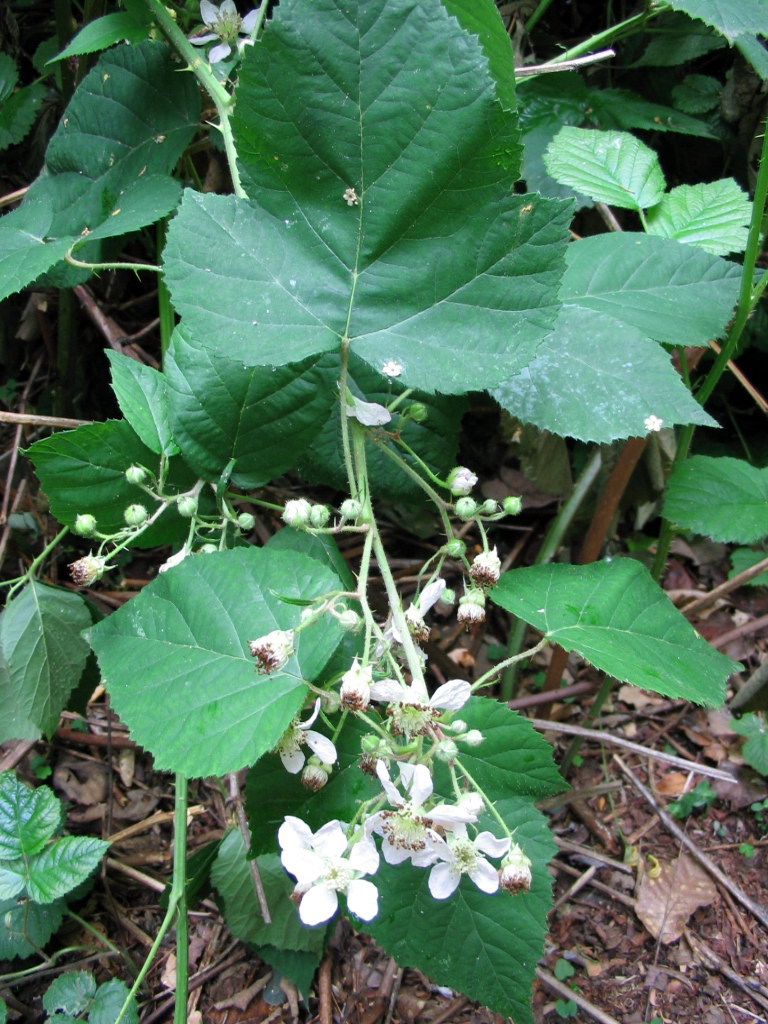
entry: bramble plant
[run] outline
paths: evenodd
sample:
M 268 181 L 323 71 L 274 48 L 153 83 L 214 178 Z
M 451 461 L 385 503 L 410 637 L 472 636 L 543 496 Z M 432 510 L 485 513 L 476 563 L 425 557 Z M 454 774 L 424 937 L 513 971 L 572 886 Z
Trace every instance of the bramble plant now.
M 531 1021 L 530 991 L 546 928 L 553 843 L 535 802 L 565 788 L 546 741 L 506 705 L 477 695 L 511 667 L 551 643 L 576 652 L 608 675 L 668 696 L 717 707 L 736 664 L 709 646 L 682 617 L 641 562 L 623 557 L 586 565 L 540 564 L 504 572 L 488 529 L 520 513 L 520 497 L 482 498 L 473 468 L 454 464 L 466 394 L 486 390 L 517 419 L 558 435 L 600 443 L 682 428 L 665 515 L 696 530 L 685 459 L 694 425 L 715 423 L 703 408 L 766 284 L 753 279 L 768 172 L 763 159 L 753 205 L 733 182 L 668 192 L 655 154 L 608 117 L 625 94 L 555 135 L 554 88 L 533 78 L 519 92 L 539 119 L 526 133 L 549 129 L 548 182 L 636 212 L 645 232 L 615 232 L 569 242 L 574 200 L 513 192 L 524 158 L 511 46 L 492 0 L 282 0 L 268 21 L 266 3 L 241 18 L 230 1 L 200 4 L 203 28 L 190 39 L 160 0 L 135 1 L 84 28 L 61 56 L 107 50 L 78 85 L 46 152 L 45 171 L 0 224 L 0 298 L 47 276 L 62 287 L 114 266 L 158 275 L 163 331 L 162 371 L 109 352 L 113 387 L 123 417 L 59 433 L 26 449 L 62 530 L 10 586 L 2 621 L 2 737 L 50 735 L 93 650 L 115 710 L 160 769 L 176 774 L 175 878 L 163 929 L 176 922 L 178 950 L 177 1020 L 185 1019 L 185 806 L 187 778 L 247 771 L 250 848 L 232 832 L 212 870 L 231 927 L 295 980 L 307 981 L 323 952 L 325 923 L 345 910 L 391 954 L 523 1024 Z M 425 647 L 432 610 L 440 602 L 468 627 L 483 622 L 492 602 L 542 634 L 533 648 L 513 652 L 475 680 L 447 679 L 433 689 Z M 156 577 L 119 610 L 95 624 L 83 596 L 37 579 L 69 530 L 90 545 L 70 566 L 73 583 L 87 588 L 110 572 L 124 549 L 172 545 Z M 396 584 L 377 511 L 382 498 L 430 503 L 444 537 L 421 569 L 415 595 L 406 602 Z M 216 131 L 232 182 L 232 195 L 181 186 L 171 173 L 199 126 L 201 90 L 217 112 Z M 647 5 L 644 20 L 670 7 L 705 19 L 729 39 L 766 29 L 750 4 L 724 3 L 708 15 L 692 0 Z M 114 262 L 111 241 L 172 214 L 159 265 Z M 727 331 L 721 354 L 694 398 L 664 347 L 702 346 Z M 259 495 L 265 484 L 292 469 L 307 488 L 278 508 Z M 264 546 L 253 545 L 254 509 L 278 512 L 285 525 Z M 248 851 L 260 865 L 272 923 L 263 918 L 246 861 Z M 353 574 L 339 554 L 335 537 L 359 537 L 361 553 Z M 672 110 L 664 128 L 706 134 L 702 121 Z M 373 564 L 387 592 L 384 615 L 370 600 Z M 760 520 L 732 537 L 747 545 L 766 532 L 764 504 Z M 309 497 L 316 482 L 342 493 L 335 507 Z M 711 473 L 706 512 L 715 514 L 719 478 Z M 469 528 L 481 551 L 471 558 L 463 537 Z M 743 267 L 722 257 L 745 248 Z

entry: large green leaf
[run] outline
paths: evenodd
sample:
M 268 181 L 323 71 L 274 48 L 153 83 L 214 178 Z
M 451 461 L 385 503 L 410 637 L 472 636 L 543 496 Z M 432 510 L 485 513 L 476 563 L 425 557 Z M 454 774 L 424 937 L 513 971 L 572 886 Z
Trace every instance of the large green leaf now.
M 61 824 L 62 811 L 61 804 L 49 787 L 43 786 L 33 789 L 17 780 L 11 771 L 0 773 L 0 860 L 13 860 L 34 855 L 39 852 Z
M 303 704 L 306 696 L 305 680 L 312 680 L 326 663 L 340 640 L 341 630 L 331 618 L 312 625 L 297 637 L 296 652 L 281 670 L 259 676 L 247 644 L 275 629 L 291 629 L 298 624 L 300 609 L 276 596 L 309 599 L 343 587 L 337 577 L 325 566 L 297 552 L 239 548 L 225 552 L 187 557 L 181 564 L 162 574 L 126 605 L 91 629 L 89 635 L 115 708 L 130 729 L 134 739 L 152 752 L 157 768 L 182 772 L 189 776 L 219 775 L 238 770 L 272 748 Z
M 172 436 L 166 378 L 153 368 L 112 350 L 106 350 L 106 355 L 110 363 L 112 387 L 123 415 L 144 444 L 154 453 L 172 455 L 178 453 L 179 449 Z
M 40 732 L 50 736 L 56 727 L 67 700 L 79 681 L 88 656 L 88 646 L 80 636 L 81 631 L 91 625 L 91 616 L 80 594 L 44 585 L 34 580 L 7 604 L 0 620 L 0 643 L 7 668 L 7 677 L 0 689 L 3 700 L 0 712 L 0 736 L 14 738 L 14 725 L 21 719 L 33 723 Z
M 741 271 L 739 266 L 674 240 L 627 232 L 614 232 L 584 238 L 568 247 L 566 272 L 559 292 L 562 301 L 609 314 L 620 323 L 635 327 L 654 340 L 685 345 L 706 345 L 709 339 L 720 335 L 730 317 L 738 295 Z
M 627 132 L 597 131 L 565 126 L 553 139 L 543 160 L 550 176 L 597 201 L 628 209 L 639 210 L 656 205 L 664 195 L 665 181 L 655 152 Z
M 173 431 L 187 463 L 205 478 L 217 480 L 230 459 L 235 460 L 231 481 L 244 488 L 257 487 L 293 467 L 330 416 L 332 406 L 337 407 L 337 396 L 332 383 L 315 369 L 316 359 L 311 358 L 299 364 L 277 367 L 249 366 L 189 343 L 182 330 L 177 330 L 167 353 L 164 366 Z
M 724 179 L 692 186 L 681 185 L 666 194 L 659 204 L 648 212 L 648 231 L 652 234 L 673 238 L 684 243 L 695 245 L 712 254 L 723 255 L 733 252 L 743 252 L 746 245 L 751 212 L 751 204 L 748 197 L 733 179 Z
M 533 362 L 519 374 L 490 391 L 500 405 L 518 419 L 559 435 L 574 437 L 583 441 L 606 443 L 618 438 L 642 436 L 648 432 L 645 422 L 652 414 L 669 426 L 678 423 L 716 424 L 685 387 L 662 347 L 635 328 L 619 322 L 610 316 L 580 307 L 564 305 L 553 330 L 541 345 Z
M 676 10 L 684 12 L 692 18 L 699 19 L 714 28 L 732 42 L 739 36 L 747 34 L 768 34 L 768 2 L 764 0 L 669 0 L 669 5 Z
M 718 706 L 725 698 L 725 679 L 740 666 L 715 650 L 691 626 L 638 561 L 622 558 L 583 566 L 558 564 L 527 567 L 506 572 L 490 593 L 493 601 L 540 630 L 551 642 L 578 653 L 600 669 L 622 681 L 672 697 L 687 699 L 699 704 Z
M 520 166 L 516 116 L 501 105 L 478 37 L 465 33 L 437 0 L 379 0 L 359 6 L 336 0 L 291 0 L 280 4 L 263 40 L 245 55 L 233 121 L 244 184 L 252 199 L 187 193 L 169 231 L 165 262 L 168 285 L 193 342 L 251 365 L 278 365 L 337 350 L 346 336 L 354 353 L 380 373 L 385 363 L 401 364 L 400 381 L 430 391 L 459 393 L 492 384 L 528 362 L 554 314 L 553 293 L 559 277 L 569 206 L 511 193 Z
M 499 15 L 499 11 L 493 0 L 442 0 L 444 6 L 458 21 L 462 28 L 478 37 L 488 60 L 489 69 L 496 83 L 498 97 L 504 106 L 510 110 L 515 108 L 515 92 L 514 53 L 509 35 Z
M 109 848 L 110 843 L 93 837 L 79 836 L 67 836 L 56 841 L 29 861 L 26 867 L 26 886 L 29 897 L 37 903 L 51 903 L 65 896 L 84 881 L 95 869 Z
M 753 543 L 768 535 L 768 469 L 755 467 L 742 460 L 728 457 L 713 457 L 698 455 L 690 458 L 680 464 L 670 478 L 663 508 L 663 515 L 680 526 L 725 542 Z
M 78 87 L 47 149 L 44 173 L 32 185 L 21 207 L 0 223 L 0 244 L 12 248 L 16 265 L 0 290 L 0 299 L 27 284 L 61 260 L 68 247 L 89 233 L 93 238 L 108 237 L 134 230 L 169 212 L 177 202 L 179 190 L 169 175 L 198 124 L 199 96 L 192 76 L 179 74 L 164 44 L 146 41 L 137 45 L 116 47 L 104 54 Z

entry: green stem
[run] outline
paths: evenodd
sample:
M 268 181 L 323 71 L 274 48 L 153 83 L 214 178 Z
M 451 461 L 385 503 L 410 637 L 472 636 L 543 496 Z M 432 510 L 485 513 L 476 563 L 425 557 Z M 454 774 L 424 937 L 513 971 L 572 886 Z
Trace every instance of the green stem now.
M 644 11 L 625 20 L 612 27 L 594 35 L 588 39 L 546 62 L 541 67 L 551 67 L 579 56 L 591 50 L 600 48 L 628 34 L 643 25 L 654 12 Z
M 7 581 L 0 581 L 0 586 L 9 586 L 9 600 L 18 588 L 33 578 L 37 568 L 59 544 L 69 531 L 68 527 L 65 527 L 55 535 L 55 536 L 43 550 L 30 564 L 24 575 Z
M 506 668 L 513 665 L 522 659 L 532 657 L 550 643 L 549 637 L 544 636 L 541 641 L 533 647 L 525 651 L 507 657 L 501 662 L 494 666 L 477 679 L 472 685 L 473 692 L 487 685 L 501 672 Z
M 531 16 L 525 20 L 525 30 L 528 35 L 530 34 L 537 23 L 543 16 L 551 5 L 554 0 L 541 0 Z
M 587 728 L 595 720 L 613 689 L 616 679 L 611 676 L 605 676 L 585 718 Z M 560 769 L 561 774 L 566 777 L 585 737 L 576 735 L 572 739 L 561 762 Z
M 504 834 L 508 838 L 512 839 L 512 833 L 502 817 L 484 791 L 469 772 L 464 766 L 459 758 L 456 758 L 454 762 L 462 774 L 472 786 L 481 796 L 489 812 L 495 819 L 500 826 Z
M 73 246 L 65 255 L 65 261 L 75 267 L 89 270 L 93 272 L 104 270 L 119 270 L 150 271 L 156 273 L 160 273 L 163 269 L 157 265 L 142 263 L 117 262 L 103 263 L 92 263 L 79 260 L 73 255 Z
M 418 473 L 385 442 L 373 437 L 380 450 L 393 460 L 404 473 L 413 479 L 435 504 L 440 515 L 445 534 L 448 540 L 453 539 L 453 533 L 446 509 L 446 504 L 443 500 Z M 429 472 L 433 479 L 437 478 Z
M 161 350 L 161 362 L 164 362 L 165 356 L 170 344 L 171 338 L 175 325 L 175 317 L 170 298 L 170 294 L 164 279 L 163 273 L 157 273 L 157 292 Z M 158 262 L 165 245 L 168 219 L 161 219 L 157 224 L 156 233 Z

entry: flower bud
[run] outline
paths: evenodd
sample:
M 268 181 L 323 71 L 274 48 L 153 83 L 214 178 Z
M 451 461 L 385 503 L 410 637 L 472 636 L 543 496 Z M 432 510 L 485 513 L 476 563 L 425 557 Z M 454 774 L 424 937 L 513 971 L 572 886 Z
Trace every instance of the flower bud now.
M 133 527 L 141 527 L 147 520 L 149 515 L 147 509 L 142 504 L 130 504 L 124 511 L 123 516 L 127 525 Z
M 250 654 L 256 659 L 256 672 L 268 674 L 277 671 L 283 667 L 294 652 L 294 631 L 278 629 L 248 643 Z
M 435 755 L 437 759 L 445 763 L 453 763 L 458 755 L 458 748 L 456 742 L 450 738 L 444 738 L 437 746 L 435 750 Z
M 372 670 L 370 666 L 360 666 L 355 658 L 352 666 L 342 677 L 340 689 L 341 705 L 351 711 L 364 711 L 370 703 L 370 690 L 372 683 Z
M 439 601 L 448 605 L 453 605 L 456 601 L 456 596 L 455 591 L 451 588 L 446 587 L 443 591 L 440 597 Z
M 305 498 L 293 499 L 286 502 L 282 517 L 286 525 L 299 529 L 305 528 L 310 524 L 311 510 L 311 505 Z
M 499 510 L 498 503 L 492 499 L 485 499 L 480 506 L 480 513 L 483 515 L 488 516 L 496 514 Z
M 461 497 L 456 502 L 454 508 L 455 514 L 464 521 L 468 521 L 474 517 L 478 510 L 478 504 L 472 497 Z
M 466 732 L 461 738 L 469 747 L 477 747 L 483 742 L 484 736 L 480 730 L 473 729 Z
M 141 485 L 147 479 L 147 472 L 143 467 L 136 465 L 131 465 L 125 472 L 125 477 L 128 482 L 135 485 Z
M 72 579 L 76 586 L 89 586 L 97 580 L 101 578 L 105 570 L 107 558 L 105 558 L 89 554 L 68 565 Z
M 478 477 L 466 467 L 460 466 L 456 466 L 449 472 L 447 483 L 452 495 L 460 497 L 468 495 L 477 483 Z
M 458 621 L 464 624 L 468 627 L 476 624 L 481 623 L 485 620 L 485 597 L 482 591 L 477 588 L 473 587 L 460 598 L 457 616 Z
M 354 633 L 358 631 L 362 625 L 362 619 L 360 615 L 352 609 L 346 609 L 340 613 L 337 620 L 342 629 L 347 632 Z
M 97 526 L 97 522 L 94 516 L 89 514 L 80 514 L 76 516 L 73 528 L 73 532 L 82 537 L 92 537 L 96 531 Z
M 301 775 L 301 781 L 304 786 L 312 792 L 316 792 L 323 788 L 327 783 L 331 770 L 331 766 L 324 765 L 315 755 L 311 755 Z
M 412 402 L 406 409 L 404 415 L 415 422 L 420 423 L 424 422 L 427 420 L 429 413 L 427 406 L 423 403 L 419 402 Z
M 202 545 L 198 553 L 203 554 L 210 554 L 215 553 L 219 550 L 217 546 L 212 543 L 207 543 Z
M 514 496 L 508 496 L 503 499 L 502 506 L 504 512 L 508 515 L 517 515 L 521 512 L 522 506 L 522 501 L 520 497 Z
M 236 521 L 239 529 L 246 532 L 252 530 L 255 524 L 255 517 L 252 513 L 244 512 L 238 515 Z
M 485 588 L 492 586 L 498 581 L 500 575 L 501 561 L 497 554 L 495 546 L 491 551 L 483 551 L 475 557 L 469 570 L 469 574 L 473 582 L 479 586 Z
M 455 735 L 461 735 L 467 732 L 468 726 L 465 720 L 460 719 L 456 719 L 451 722 L 441 726 L 444 731 L 449 731 Z
M 466 553 L 466 543 L 459 538 L 453 538 L 444 545 L 442 550 L 451 558 L 460 558 Z
M 339 693 L 335 690 L 325 690 L 320 699 L 323 710 L 328 714 L 336 714 L 341 708 L 341 699 Z
M 340 505 L 340 516 L 343 521 L 356 520 L 360 515 L 362 511 L 362 504 L 356 499 L 348 498 Z
M 531 861 L 517 843 L 513 843 L 508 853 L 504 858 L 501 865 L 500 880 L 500 887 L 505 890 L 514 893 L 525 890 L 530 890 L 532 882 Z
M 310 507 L 310 524 L 315 528 L 322 528 L 326 526 L 330 518 L 330 511 L 328 507 L 324 505 L 317 504 Z
M 177 500 L 177 508 L 180 515 L 185 518 L 191 518 L 196 514 L 198 506 L 198 501 L 196 496 L 190 495 L 181 495 Z

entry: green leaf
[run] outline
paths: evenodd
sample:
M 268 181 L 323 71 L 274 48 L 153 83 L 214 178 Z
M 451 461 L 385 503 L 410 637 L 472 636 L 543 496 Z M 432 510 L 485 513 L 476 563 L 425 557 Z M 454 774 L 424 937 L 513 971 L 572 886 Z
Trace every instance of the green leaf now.
M 356 585 L 355 578 L 332 536 L 324 535 L 315 535 L 291 528 L 286 527 L 271 535 L 264 548 L 274 551 L 298 551 L 323 564 L 340 579 L 344 590 L 353 591 Z
M 596 131 L 564 126 L 553 140 L 544 158 L 545 166 L 552 177 L 595 200 L 623 208 L 638 210 L 656 205 L 664 194 L 665 182 L 656 154 L 639 140 L 624 132 Z
M 680 526 L 711 537 L 715 540 L 748 544 L 761 540 L 768 532 L 768 468 L 760 469 L 736 458 L 697 455 L 686 460 L 675 469 L 669 480 L 663 507 L 663 516 Z
M 98 865 L 110 846 L 109 842 L 90 837 L 78 836 L 68 836 L 58 840 L 31 859 L 28 865 L 27 891 L 30 898 L 38 903 L 47 904 L 63 897 L 88 878 Z
M 496 383 L 508 372 L 527 363 L 553 317 L 552 296 L 559 277 L 569 206 L 511 192 L 519 167 L 517 118 L 500 104 L 480 41 L 461 30 L 437 0 L 378 0 L 351 10 L 340 0 L 297 0 L 280 4 L 261 43 L 245 53 L 233 122 L 244 185 L 252 199 L 187 193 L 169 230 L 165 258 L 166 276 L 173 298 L 194 342 L 249 365 L 280 365 L 338 349 L 348 336 L 351 351 L 379 373 L 386 362 L 401 363 L 401 382 L 430 391 L 458 393 Z M 345 203 L 346 190 L 355 189 L 359 205 Z
M 632 66 L 675 67 L 691 62 L 708 53 L 724 48 L 726 44 L 723 39 L 700 21 L 690 18 L 681 12 L 671 12 L 657 17 L 654 22 L 655 30 L 647 47 L 639 59 Z
M 256 951 L 260 959 L 271 966 L 280 976 L 289 980 L 295 985 L 305 1002 L 310 992 L 313 979 L 322 956 L 316 953 L 281 949 L 269 945 L 258 947 Z
M 540 630 L 552 642 L 579 653 L 595 667 L 623 681 L 670 697 L 681 698 L 709 706 L 718 706 L 724 699 L 726 677 L 741 667 L 715 650 L 695 631 L 639 562 L 624 558 L 581 566 L 559 564 L 528 567 L 506 572 L 490 593 L 493 601 Z
M 113 978 L 99 985 L 93 1001 L 88 1018 L 88 1024 L 113 1024 L 117 1019 L 129 993 L 128 987 L 121 979 Z M 125 1012 L 120 1019 L 127 1024 L 138 1024 L 138 1010 L 132 997 Z
M 49 1015 L 60 1012 L 75 1016 L 79 1016 L 87 1011 L 96 992 L 96 982 L 92 973 L 88 971 L 74 971 L 70 970 L 59 976 L 51 983 L 43 997 L 43 1006 Z
M 560 290 L 560 301 L 609 314 L 620 323 L 635 327 L 657 341 L 690 346 L 707 344 L 709 339 L 720 336 L 737 300 L 741 274 L 739 266 L 674 240 L 627 232 L 613 232 L 584 238 L 568 247 L 566 272 Z
M 31 856 L 39 852 L 61 824 L 61 803 L 46 785 L 32 789 L 17 780 L 11 771 L 0 773 L 0 860 L 14 860 Z
M 190 342 L 181 328 L 175 332 L 164 363 L 172 428 L 185 460 L 198 473 L 209 480 L 218 479 L 222 468 L 231 459 L 236 460 L 231 478 L 233 483 L 244 488 L 256 488 L 293 467 L 330 415 L 332 405 L 336 407 L 337 393 L 315 369 L 316 359 L 312 358 L 297 364 L 278 367 L 249 367 Z
M 455 464 L 462 418 L 467 408 L 466 400 L 455 396 L 448 397 L 413 391 L 408 399 L 423 403 L 428 411 L 427 419 L 420 423 L 401 419 L 400 413 L 409 403 L 405 401 L 393 415 L 385 430 L 399 435 L 438 476 L 444 476 Z M 368 476 L 372 493 L 392 500 L 421 501 L 424 493 L 382 449 L 386 447 L 415 469 L 417 463 L 382 431 L 373 432 L 366 445 Z M 348 487 L 346 472 L 343 461 L 338 405 L 334 404 L 334 415 L 327 418 L 306 450 L 299 466 L 302 477 L 312 483 L 331 485 L 345 491 Z M 362 361 L 352 356 L 349 365 L 348 385 L 356 396 L 386 406 L 406 389 L 402 384 L 384 377 Z M 326 393 L 332 393 L 339 374 L 339 360 L 334 356 L 322 357 L 317 367 L 318 386 Z
M 122 413 L 142 442 L 155 454 L 175 455 L 179 450 L 172 435 L 166 377 L 153 368 L 112 350 L 106 350 L 106 355 L 110 363 L 112 386 Z
M 759 562 L 765 560 L 766 554 L 765 550 L 756 551 L 750 548 L 738 548 L 731 551 L 730 558 L 732 568 L 728 575 L 729 580 Z M 749 586 L 768 586 L 768 569 L 747 581 L 742 585 Z
M 14 898 L 23 892 L 26 881 L 25 864 L 23 860 L 0 862 L 0 900 L 6 900 Z
M 564 305 L 553 330 L 543 342 L 533 362 L 518 375 L 490 391 L 501 406 L 518 419 L 554 433 L 587 441 L 606 443 L 615 439 L 647 434 L 645 420 L 652 414 L 662 419 L 665 425 L 688 422 L 716 426 L 715 422 L 693 398 L 661 347 L 635 328 L 620 323 L 612 317 L 581 307 Z
M 681 110 L 690 113 L 705 113 L 713 109 L 719 104 L 723 90 L 723 86 L 721 82 L 711 76 L 699 74 L 686 75 L 680 83 L 672 88 L 672 96 L 676 106 Z
M 18 82 L 18 69 L 16 63 L 10 55 L 0 51 L 0 104 L 11 96 Z
M 673 238 L 684 243 L 695 245 L 709 253 L 724 256 L 731 252 L 742 253 L 746 246 L 751 212 L 751 201 L 732 178 L 718 181 L 691 186 L 683 185 L 676 187 L 663 197 L 660 203 L 648 212 L 647 222 L 649 234 Z
M 116 710 L 136 741 L 152 752 L 158 769 L 179 771 L 189 776 L 222 775 L 250 764 L 273 747 L 306 700 L 305 680 L 313 680 L 340 641 L 341 629 L 325 619 L 298 634 L 296 652 L 282 669 L 269 675 L 257 675 L 248 642 L 277 629 L 291 629 L 299 623 L 299 610 L 278 600 L 273 590 L 309 598 L 342 588 L 339 579 L 324 566 L 299 553 L 240 547 L 232 551 L 189 557 L 151 582 L 140 594 L 90 630 L 89 635 Z
M 91 616 L 82 597 L 76 593 L 44 585 L 34 580 L 8 603 L 0 620 L 0 643 L 8 674 L 0 683 L 0 693 L 4 698 L 0 715 L 0 734 L 6 735 L 17 721 L 27 719 L 48 736 L 52 735 L 67 700 L 79 681 L 88 656 L 88 647 L 79 634 L 91 624 Z
M 745 34 L 766 34 L 768 30 L 768 3 L 764 0 L 669 0 L 669 6 L 678 11 L 682 11 L 692 18 L 699 19 L 716 30 L 732 42 L 738 37 Z
M 742 755 L 749 765 L 763 775 L 768 776 L 768 728 L 764 717 L 753 713 L 749 713 L 740 718 L 732 718 L 730 722 L 730 728 L 738 734 L 748 738 L 742 749 Z
M 745 35 L 737 38 L 735 42 L 736 47 L 764 82 L 768 78 L 768 54 L 761 38 L 754 35 Z
M 241 832 L 235 829 L 225 836 L 212 871 L 213 883 L 223 903 L 224 915 L 227 926 L 236 937 L 252 946 L 271 945 L 280 949 L 297 950 L 314 953 L 319 961 L 325 946 L 326 927 L 306 928 L 298 919 L 295 902 L 290 898 L 295 884 L 284 870 L 277 855 L 269 854 L 256 858 L 272 920 L 269 925 L 263 921 Z
M 442 0 L 444 7 L 456 18 L 464 30 L 477 36 L 488 60 L 489 69 L 496 83 L 498 97 L 505 109 L 512 110 L 516 107 L 514 64 L 514 53 L 509 35 L 501 19 L 498 9 L 492 0 Z
M 8 98 L 3 100 L 0 109 L 0 151 L 21 141 L 32 127 L 39 107 L 45 95 L 46 89 L 42 83 L 34 83 L 26 87 L 19 89 Z
M 14 899 L 0 900 L 0 918 L 4 924 L 0 931 L 0 958 L 5 960 L 20 957 L 26 958 L 36 953 L 47 944 L 52 935 L 60 928 L 66 907 L 63 901 L 57 901 L 51 904 L 41 905 L 33 903 L 26 899 L 19 903 Z
M 87 54 L 106 49 L 119 42 L 137 43 L 147 37 L 149 23 L 148 19 L 144 22 L 138 19 L 134 11 L 125 11 L 104 15 L 88 23 L 78 32 L 67 46 L 54 58 L 49 63 L 69 57 Z
M 3 216 L 0 223 L 0 299 L 5 298 L 24 287 L 63 259 L 73 240 L 70 236 L 51 241 L 49 237 L 54 216 L 54 210 L 49 197 L 41 197 L 37 199 L 28 200 L 20 207 Z

